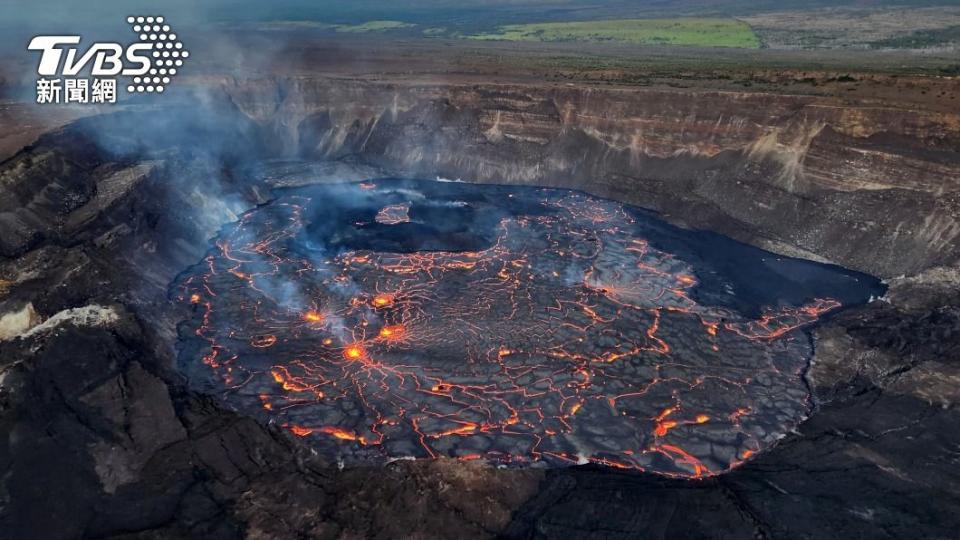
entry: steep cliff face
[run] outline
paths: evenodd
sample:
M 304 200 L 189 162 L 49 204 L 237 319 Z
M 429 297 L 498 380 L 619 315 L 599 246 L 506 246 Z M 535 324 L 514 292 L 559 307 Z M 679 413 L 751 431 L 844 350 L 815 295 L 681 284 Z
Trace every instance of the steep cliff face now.
M 960 230 L 960 115 L 894 108 L 866 102 L 846 103 L 839 99 L 768 94 L 637 89 L 379 83 L 357 80 L 300 78 L 218 82 L 238 108 L 266 130 L 277 154 L 317 159 L 351 156 L 398 174 L 430 177 L 438 175 L 470 181 L 568 186 L 657 210 L 670 220 L 693 227 L 712 229 L 779 252 L 823 260 L 889 277 L 956 263 Z

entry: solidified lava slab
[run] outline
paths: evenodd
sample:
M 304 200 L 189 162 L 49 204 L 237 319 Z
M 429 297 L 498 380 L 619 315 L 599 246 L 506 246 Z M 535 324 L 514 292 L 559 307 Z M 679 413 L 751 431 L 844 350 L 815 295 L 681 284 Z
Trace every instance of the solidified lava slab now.
M 693 478 L 725 472 L 768 447 L 802 421 L 811 404 L 802 376 L 813 350 L 806 328 L 843 303 L 864 301 L 875 284 L 863 276 L 810 262 L 785 259 L 723 238 L 675 229 L 641 211 L 574 191 L 393 180 L 292 189 L 225 228 L 204 261 L 183 273 L 170 289 L 192 311 L 180 327 L 180 364 L 195 389 L 218 395 L 229 406 L 273 422 L 310 441 L 320 452 L 350 463 L 382 462 L 393 458 L 450 456 L 518 465 L 536 462 L 554 465 L 592 462 Z

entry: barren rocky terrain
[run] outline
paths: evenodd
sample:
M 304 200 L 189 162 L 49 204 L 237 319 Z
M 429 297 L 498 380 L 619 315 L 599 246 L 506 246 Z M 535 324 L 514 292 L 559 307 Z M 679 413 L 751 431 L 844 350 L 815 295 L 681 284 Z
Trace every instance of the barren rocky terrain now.
M 897 39 L 926 34 L 935 36 L 937 32 L 960 26 L 960 8 L 947 6 L 937 7 L 917 7 L 893 9 L 847 8 L 827 8 L 816 10 L 783 11 L 757 14 L 741 18 L 759 34 L 764 45 L 771 48 L 789 49 L 794 48 L 894 48 Z M 926 46 L 956 49 L 960 44 L 950 40 L 939 42 L 932 40 Z

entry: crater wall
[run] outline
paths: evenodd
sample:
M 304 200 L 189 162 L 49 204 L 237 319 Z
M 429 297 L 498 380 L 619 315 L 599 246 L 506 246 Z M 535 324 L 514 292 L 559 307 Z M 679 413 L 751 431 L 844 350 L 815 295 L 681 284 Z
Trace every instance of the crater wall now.
M 215 82 L 242 113 L 263 128 L 278 155 L 313 159 L 352 158 L 404 176 L 440 175 L 461 180 L 570 187 L 658 210 L 668 219 L 687 226 L 714 230 L 777 252 L 825 261 L 891 278 L 957 262 L 960 197 L 960 115 L 820 97 L 728 92 L 550 86 L 397 83 L 325 78 L 272 78 Z

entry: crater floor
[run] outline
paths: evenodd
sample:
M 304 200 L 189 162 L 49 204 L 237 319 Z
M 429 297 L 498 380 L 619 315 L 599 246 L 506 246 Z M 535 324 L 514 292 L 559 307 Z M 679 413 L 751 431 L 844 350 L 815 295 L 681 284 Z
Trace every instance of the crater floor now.
M 380 462 L 395 458 L 449 456 L 518 465 L 539 462 L 555 465 L 590 462 L 693 478 L 725 472 L 767 448 L 802 420 L 811 403 L 803 376 L 813 349 L 805 329 L 842 305 L 865 301 L 878 288 L 875 279 L 834 267 L 783 258 L 716 235 L 679 230 L 642 211 L 573 191 L 439 182 L 380 180 L 288 190 L 273 202 L 245 214 L 223 232 L 205 259 L 179 277 L 170 290 L 190 315 L 180 326 L 180 364 L 196 389 L 220 396 L 229 406 L 283 426 L 325 454 L 350 463 Z

